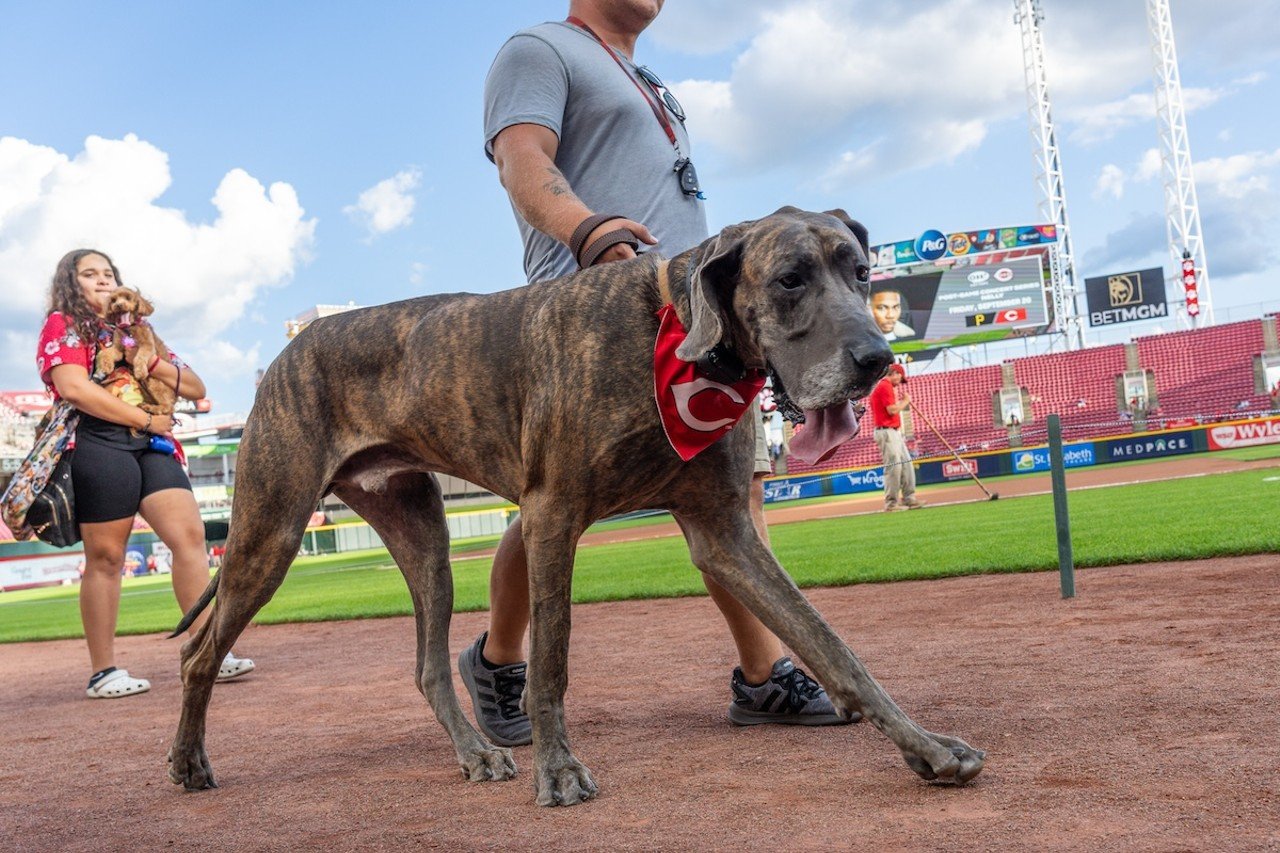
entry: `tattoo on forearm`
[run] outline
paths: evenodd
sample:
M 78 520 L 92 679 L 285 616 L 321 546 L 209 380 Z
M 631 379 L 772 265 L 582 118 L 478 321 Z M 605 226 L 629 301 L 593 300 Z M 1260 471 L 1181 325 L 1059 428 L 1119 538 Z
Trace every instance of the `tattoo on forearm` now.
M 548 166 L 547 171 L 553 178 L 542 186 L 543 188 L 554 196 L 568 195 L 572 192 L 566 180 L 561 172 L 556 168 Z

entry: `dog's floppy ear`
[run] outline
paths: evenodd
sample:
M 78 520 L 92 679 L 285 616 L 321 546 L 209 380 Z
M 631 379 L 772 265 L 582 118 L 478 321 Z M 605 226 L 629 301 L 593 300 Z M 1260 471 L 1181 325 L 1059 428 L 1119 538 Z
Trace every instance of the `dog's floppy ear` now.
M 142 296 L 140 292 L 135 292 L 137 306 L 136 313 L 141 317 L 149 316 L 153 313 L 154 309 L 153 305 L 146 298 Z
M 870 256 L 869 248 L 869 232 L 863 224 L 853 219 L 842 209 L 826 210 L 826 214 L 834 217 L 840 220 L 854 235 L 863 250 L 864 254 L 868 257 Z
M 689 282 L 690 327 L 686 339 L 679 347 L 676 354 L 680 359 L 690 362 L 696 361 L 723 340 L 727 323 L 726 300 L 730 298 L 728 282 L 739 272 L 742 243 L 742 228 L 732 225 L 699 246 L 699 260 Z

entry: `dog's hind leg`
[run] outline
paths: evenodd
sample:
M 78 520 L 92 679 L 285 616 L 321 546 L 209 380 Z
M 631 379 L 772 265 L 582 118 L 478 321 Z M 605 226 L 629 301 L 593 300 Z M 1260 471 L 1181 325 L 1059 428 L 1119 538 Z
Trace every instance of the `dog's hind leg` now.
M 490 744 L 470 723 L 461 708 L 453 686 L 449 647 L 449 632 L 454 594 L 449 552 L 449 537 L 440 488 L 434 475 L 422 471 L 397 474 L 387 480 L 384 492 L 370 492 L 351 484 L 341 484 L 333 491 L 377 531 L 405 578 L 413 601 L 417 632 L 417 684 L 452 741 L 464 776 L 471 781 L 502 780 L 513 778 L 517 770 L 510 750 Z
M 967 782 L 982 770 L 986 754 L 956 738 L 925 731 L 902 711 L 810 603 L 755 532 L 745 507 L 739 512 L 725 511 L 719 502 L 709 501 L 675 513 L 689 544 L 694 565 L 717 580 L 802 658 L 826 689 L 835 707 L 845 713 L 858 711 L 899 747 L 908 766 L 923 778 Z
M 327 483 L 326 463 L 317 448 L 281 443 L 268 448 L 248 434 L 240 452 L 238 486 L 226 554 L 218 574 L 217 596 L 208 622 L 182 648 L 183 705 L 177 732 L 169 756 L 169 778 L 189 790 L 217 787 L 203 744 L 209 701 L 222 660 L 254 615 L 272 597 L 297 555 L 307 521 Z

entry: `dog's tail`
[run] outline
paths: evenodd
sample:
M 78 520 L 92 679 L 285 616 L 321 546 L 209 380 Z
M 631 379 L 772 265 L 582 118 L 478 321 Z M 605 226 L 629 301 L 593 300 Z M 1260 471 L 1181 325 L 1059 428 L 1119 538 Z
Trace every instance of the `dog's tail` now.
M 185 632 L 200 614 L 209 604 L 215 596 L 217 589 L 221 572 L 215 574 L 197 602 L 184 616 L 175 629 L 167 638 L 174 638 Z

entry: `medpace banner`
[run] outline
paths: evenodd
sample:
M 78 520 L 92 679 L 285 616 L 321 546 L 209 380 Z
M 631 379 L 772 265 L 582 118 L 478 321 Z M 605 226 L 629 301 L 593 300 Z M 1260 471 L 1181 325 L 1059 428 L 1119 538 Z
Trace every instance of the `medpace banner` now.
M 1168 315 L 1162 268 L 1152 268 L 1143 270 L 1105 275 L 1086 279 L 1085 284 L 1090 326 L 1103 326 L 1126 322 L 1163 318 Z
M 1111 462 L 1126 461 L 1133 459 L 1159 457 L 1192 453 L 1206 448 L 1197 446 L 1196 437 L 1200 436 L 1200 443 L 1207 443 L 1202 430 L 1164 434 L 1150 435 L 1140 437 L 1111 439 L 1101 443 L 1106 445 L 1106 460 Z

